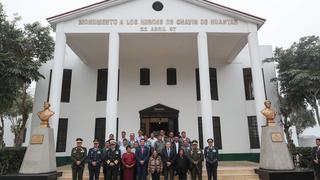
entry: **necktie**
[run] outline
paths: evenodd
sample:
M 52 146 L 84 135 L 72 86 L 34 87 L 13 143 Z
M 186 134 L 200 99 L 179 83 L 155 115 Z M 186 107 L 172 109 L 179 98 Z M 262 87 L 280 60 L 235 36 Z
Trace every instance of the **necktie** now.
M 142 155 L 144 152 L 144 147 L 142 147 L 142 151 L 141 149 Z
M 168 149 L 167 153 L 168 151 L 168 158 L 170 155 L 170 149 Z

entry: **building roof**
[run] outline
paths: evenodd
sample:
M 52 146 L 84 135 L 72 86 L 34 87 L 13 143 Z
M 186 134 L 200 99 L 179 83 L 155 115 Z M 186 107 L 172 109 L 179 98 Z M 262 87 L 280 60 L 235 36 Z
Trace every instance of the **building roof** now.
M 109 7 L 120 4 L 130 1 L 131 0 L 106 0 L 98 2 L 76 9 L 66 12 L 47 18 L 47 20 L 51 25 L 55 26 L 57 23 L 65 21 L 83 15 L 103 9 L 107 7 Z M 195 4 L 204 6 L 208 8 L 209 9 L 215 10 L 223 14 L 225 14 L 240 18 L 248 21 L 257 24 L 259 29 L 262 25 L 263 25 L 266 20 L 266 19 L 241 11 L 216 3 L 206 0 L 184 0 L 186 1 Z

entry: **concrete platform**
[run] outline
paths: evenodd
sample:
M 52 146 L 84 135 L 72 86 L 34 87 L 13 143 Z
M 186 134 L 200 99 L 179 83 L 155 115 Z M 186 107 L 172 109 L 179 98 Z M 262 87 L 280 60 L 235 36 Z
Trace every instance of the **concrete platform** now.
M 258 163 L 251 162 L 247 161 L 221 161 L 220 163 L 219 161 L 218 174 L 218 179 L 221 180 L 259 180 L 259 178 L 257 174 L 256 175 L 254 169 L 256 169 L 259 167 Z M 71 166 L 69 165 L 66 166 L 58 167 L 58 171 L 62 171 L 63 173 L 62 177 L 58 178 L 58 180 L 72 180 L 72 177 Z M 87 168 L 86 166 L 84 173 L 84 179 L 82 180 L 88 180 L 89 178 L 89 173 Z M 203 179 L 207 179 L 207 174 L 205 168 L 203 168 Z M 102 170 L 101 168 L 100 179 L 100 180 L 104 180 Z M 191 179 L 189 173 L 188 178 L 189 179 Z M 177 175 L 175 179 L 178 179 Z M 149 176 L 148 179 L 152 179 Z

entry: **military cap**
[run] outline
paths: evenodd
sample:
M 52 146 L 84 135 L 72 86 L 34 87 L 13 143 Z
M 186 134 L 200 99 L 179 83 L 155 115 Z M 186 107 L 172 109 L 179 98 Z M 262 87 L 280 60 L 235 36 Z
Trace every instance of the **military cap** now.
M 211 142 L 215 141 L 211 138 L 209 138 L 208 137 L 207 142 L 211 141 Z
M 78 138 L 77 137 L 76 142 L 83 142 L 82 138 Z
M 99 140 L 98 139 L 94 139 L 93 142 L 94 143 L 99 143 Z
M 111 140 L 110 143 L 112 145 L 116 145 L 116 141 L 115 140 Z
M 197 146 L 198 142 L 197 140 L 193 140 L 192 143 L 192 145 L 196 144 Z

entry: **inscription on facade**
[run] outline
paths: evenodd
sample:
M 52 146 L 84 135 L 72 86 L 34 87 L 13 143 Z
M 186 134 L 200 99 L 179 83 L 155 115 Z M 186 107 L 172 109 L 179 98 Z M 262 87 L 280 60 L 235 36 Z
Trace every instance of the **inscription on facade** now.
M 141 32 L 155 31 L 156 32 L 172 32 L 176 31 L 177 27 L 182 26 L 202 26 L 225 25 L 238 25 L 239 23 L 240 22 L 236 19 L 228 18 L 224 19 L 79 19 L 79 25 L 94 25 L 117 26 L 138 26 Z

